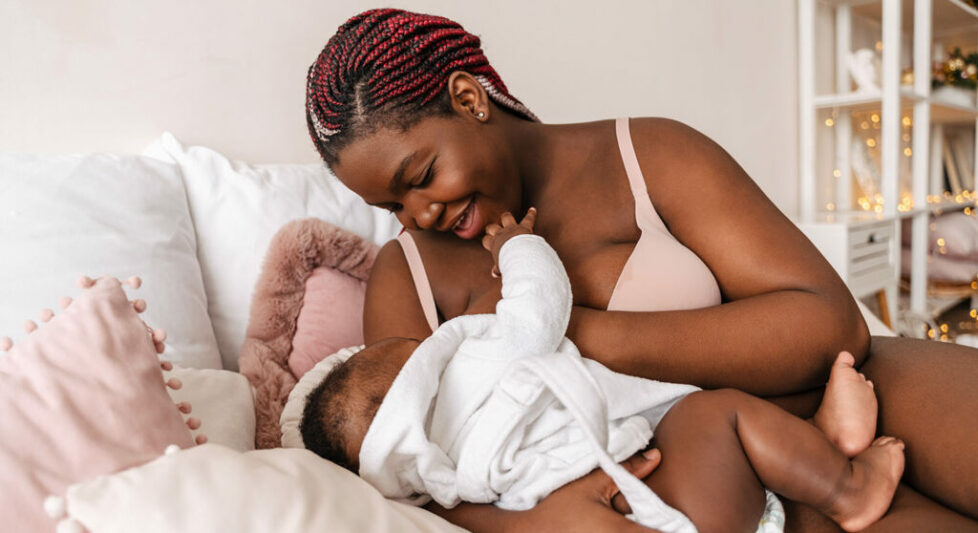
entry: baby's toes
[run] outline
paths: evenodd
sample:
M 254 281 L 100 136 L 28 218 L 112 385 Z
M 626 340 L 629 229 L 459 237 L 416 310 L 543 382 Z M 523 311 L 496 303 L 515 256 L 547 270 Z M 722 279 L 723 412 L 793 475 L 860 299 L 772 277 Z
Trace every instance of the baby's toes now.
M 845 367 L 853 367 L 855 362 L 854 357 L 848 351 L 843 351 L 839 353 L 835 362 L 835 365 Z
M 882 436 L 873 441 L 872 446 L 886 446 L 892 443 L 897 440 L 893 437 L 889 436 Z

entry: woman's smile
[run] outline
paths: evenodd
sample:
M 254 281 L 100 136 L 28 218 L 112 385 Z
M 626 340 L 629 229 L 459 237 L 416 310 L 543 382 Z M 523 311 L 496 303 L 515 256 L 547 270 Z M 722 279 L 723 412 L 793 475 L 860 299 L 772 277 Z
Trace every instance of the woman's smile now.
M 463 239 L 471 239 L 477 237 L 481 232 L 484 225 L 481 214 L 476 203 L 476 198 L 474 194 L 464 209 L 451 226 L 451 230 L 458 236 Z

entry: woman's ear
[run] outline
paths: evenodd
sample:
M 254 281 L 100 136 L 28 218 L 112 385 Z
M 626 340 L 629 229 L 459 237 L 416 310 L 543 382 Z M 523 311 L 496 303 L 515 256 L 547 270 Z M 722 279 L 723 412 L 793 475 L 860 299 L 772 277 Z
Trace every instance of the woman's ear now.
M 447 84 L 452 107 L 456 112 L 465 117 L 474 118 L 482 123 L 488 121 L 490 113 L 490 103 L 488 95 L 482 85 L 470 73 L 462 71 L 455 71 L 449 77 Z

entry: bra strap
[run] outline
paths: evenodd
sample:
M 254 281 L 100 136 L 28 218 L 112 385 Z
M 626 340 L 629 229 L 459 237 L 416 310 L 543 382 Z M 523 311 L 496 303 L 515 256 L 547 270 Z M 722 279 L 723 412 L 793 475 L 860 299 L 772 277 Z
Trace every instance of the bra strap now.
M 635 202 L 635 209 L 636 223 L 640 230 L 644 231 L 654 228 L 660 228 L 662 224 L 650 199 L 643 175 L 636 156 L 630 134 L 629 117 L 616 118 L 616 133 L 619 147 L 632 194 Z
M 435 302 L 425 269 L 415 242 L 412 236 L 407 231 L 403 231 L 397 237 L 408 264 L 421 305 L 429 326 L 433 333 L 438 327 L 439 323 Z

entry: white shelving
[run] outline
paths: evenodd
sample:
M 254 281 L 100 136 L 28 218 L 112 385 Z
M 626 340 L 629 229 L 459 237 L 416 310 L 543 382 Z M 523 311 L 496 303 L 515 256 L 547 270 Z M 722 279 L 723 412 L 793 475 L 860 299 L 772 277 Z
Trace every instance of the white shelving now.
M 978 130 L 978 104 L 953 101 L 931 92 L 931 65 L 936 53 L 956 46 L 968 51 L 978 47 L 978 10 L 961 0 L 798 0 L 801 212 L 799 226 L 828 257 L 827 249 L 838 258 L 832 263 L 853 290 L 856 280 L 846 274 L 847 267 L 836 250 L 856 228 L 869 223 L 852 195 L 853 171 L 853 113 L 871 112 L 878 134 L 878 161 L 879 171 L 878 200 L 872 207 L 877 226 L 883 222 L 892 225 L 895 246 L 890 246 L 888 268 L 874 271 L 880 278 L 870 283 L 860 278 L 860 288 L 877 287 L 886 292 L 889 316 L 897 316 L 901 219 L 911 217 L 911 271 L 909 309 L 922 315 L 932 310 L 927 301 L 927 270 L 928 228 L 932 214 L 975 206 L 975 194 L 946 198 L 943 194 L 943 170 L 941 159 L 944 126 L 963 124 Z M 866 26 L 879 30 L 875 48 L 882 54 L 877 91 L 856 91 L 846 64 L 853 47 L 854 31 L 865 31 Z M 833 176 L 824 176 L 825 145 L 819 148 L 819 116 L 831 112 L 832 140 L 834 159 L 829 165 Z M 834 40 L 834 55 L 829 72 L 817 72 L 819 66 L 826 71 L 826 52 L 818 47 L 827 38 Z M 816 92 L 817 81 L 834 72 L 834 83 L 829 91 Z M 901 84 L 903 66 L 913 66 L 913 84 Z M 900 184 L 901 166 L 906 167 L 909 158 L 909 183 Z M 826 194 L 824 183 L 832 184 L 834 191 L 825 202 L 818 199 Z M 978 149 L 974 150 L 976 163 L 972 168 L 978 169 Z M 903 146 L 909 135 L 911 144 Z

